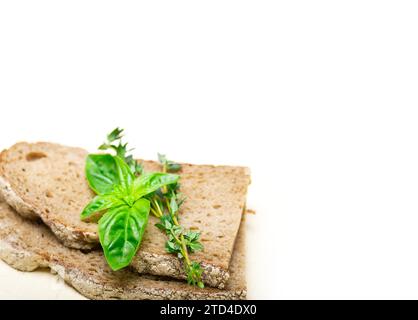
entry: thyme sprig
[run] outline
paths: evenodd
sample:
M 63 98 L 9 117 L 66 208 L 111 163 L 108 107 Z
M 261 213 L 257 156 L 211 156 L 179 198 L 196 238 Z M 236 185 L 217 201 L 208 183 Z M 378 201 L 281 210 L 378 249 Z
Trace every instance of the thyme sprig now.
M 167 252 L 177 255 L 179 259 L 182 259 L 187 277 L 187 282 L 192 285 L 204 288 L 204 284 L 202 280 L 202 268 L 200 263 L 191 260 L 189 254 L 204 249 L 200 241 L 200 233 L 192 230 L 187 230 L 179 224 L 179 210 L 185 199 L 179 191 L 180 187 L 178 183 L 162 187 L 157 193 L 156 191 L 151 200 L 151 212 L 161 221 L 155 225 L 161 230 L 166 233 L 168 239 L 165 246 Z M 177 171 L 181 170 L 181 165 L 169 160 L 163 155 L 159 154 L 159 160 L 162 166 L 163 173 Z

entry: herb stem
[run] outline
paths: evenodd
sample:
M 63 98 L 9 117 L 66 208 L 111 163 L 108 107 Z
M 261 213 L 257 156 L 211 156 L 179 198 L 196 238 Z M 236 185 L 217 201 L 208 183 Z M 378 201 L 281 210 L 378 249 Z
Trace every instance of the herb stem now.
M 157 217 L 161 217 L 163 214 L 163 213 L 159 205 L 158 206 L 158 202 L 154 199 L 153 198 L 153 203 L 156 208 L 156 209 L 158 213 Z
M 162 171 L 163 173 L 167 173 L 167 166 L 165 162 L 162 167 Z M 167 193 L 167 188 L 168 187 L 164 186 L 162 188 L 162 193 L 165 194 Z M 168 205 L 167 207 L 169 208 L 170 206 Z
M 151 208 L 150 209 L 153 214 L 158 218 L 160 218 L 161 217 L 157 211 L 151 206 Z
M 172 229 L 171 227 L 170 232 L 171 233 L 173 237 L 179 245 L 182 245 L 182 242 L 180 240 L 175 234 Z
M 173 221 L 176 226 L 179 226 L 179 223 L 177 219 L 176 215 L 173 215 L 172 217 Z
M 186 245 L 185 243 L 183 234 L 181 234 L 180 239 L 181 239 L 181 243 L 183 254 L 184 257 L 187 264 L 187 268 L 189 268 L 191 263 L 190 262 L 188 254 L 188 249 L 187 251 Z
M 180 236 L 180 240 L 178 240 L 178 238 L 173 235 L 178 243 L 182 248 L 182 255 L 183 255 L 187 265 L 187 269 L 189 269 L 191 263 L 188 255 L 188 251 L 186 245 L 183 233 L 181 233 Z M 172 219 L 175 225 L 179 227 L 179 223 L 176 215 L 171 213 L 172 215 Z M 168 200 L 166 197 L 167 207 L 170 208 L 168 201 Z

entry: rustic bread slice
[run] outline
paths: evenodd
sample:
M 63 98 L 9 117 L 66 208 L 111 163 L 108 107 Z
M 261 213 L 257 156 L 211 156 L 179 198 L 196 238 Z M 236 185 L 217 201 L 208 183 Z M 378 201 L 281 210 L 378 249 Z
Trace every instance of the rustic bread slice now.
M 107 265 L 100 250 L 91 251 L 87 253 L 63 246 L 46 226 L 39 222 L 25 219 L 16 214 L 6 203 L 0 202 L 0 258 L 13 267 L 22 271 L 30 271 L 47 267 L 57 274 L 82 294 L 89 298 L 96 299 L 246 299 L 245 262 L 245 226 L 243 222 L 235 246 L 230 266 L 230 278 L 224 290 L 212 288 L 199 289 L 178 281 L 168 281 L 155 276 L 138 275 L 138 273 L 127 270 L 113 272 Z
M 57 144 L 43 143 L 30 144 L 26 143 L 18 143 L 8 150 L 4 150 L 0 155 L 0 189 L 5 200 L 20 214 L 28 218 L 41 218 L 63 242 L 66 246 L 82 249 L 88 249 L 97 246 L 97 228 L 95 224 L 82 222 L 76 212 L 81 210 L 92 198 L 94 194 L 89 188 L 86 181 L 83 168 L 86 156 L 86 151 L 79 148 L 65 147 Z
M 18 143 L 0 154 L 0 188 L 6 201 L 21 214 L 27 217 L 40 217 L 66 246 L 82 249 L 92 248 L 98 244 L 97 225 L 80 221 L 79 216 L 81 211 L 94 195 L 86 181 L 84 171 L 85 159 L 88 153 L 84 150 L 48 143 Z M 201 240 L 204 246 L 204 251 L 193 254 L 192 258 L 197 261 L 202 261 L 203 279 L 207 285 L 222 288 L 228 278 L 228 268 L 246 199 L 246 194 L 250 178 L 248 169 L 243 167 L 200 165 L 183 164 L 181 172 L 181 190 L 187 199 L 182 207 L 181 222 L 186 228 L 194 228 L 200 230 L 202 234 Z M 152 225 L 156 223 L 156 218 L 151 217 L 140 249 L 132 265 L 139 272 L 185 279 L 184 269 L 176 257 L 165 252 L 164 245 L 166 239 L 165 235 Z M 159 163 L 145 160 L 144 165 L 146 171 L 160 171 Z

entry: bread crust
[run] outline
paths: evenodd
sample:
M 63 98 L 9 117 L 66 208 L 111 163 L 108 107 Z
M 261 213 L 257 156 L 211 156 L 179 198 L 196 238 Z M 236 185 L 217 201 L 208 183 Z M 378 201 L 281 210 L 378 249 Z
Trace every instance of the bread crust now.
M 246 299 L 245 266 L 245 228 L 242 226 L 238 237 L 231 263 L 231 277 L 224 290 L 212 288 L 199 289 L 178 281 L 168 281 L 162 278 L 151 276 L 142 276 L 128 270 L 114 272 L 109 269 L 100 250 L 86 253 L 63 246 L 55 237 L 50 230 L 42 224 L 22 218 L 4 203 L 0 203 L 0 258 L 14 268 L 23 271 L 33 271 L 39 268 L 50 268 L 52 273 L 56 274 L 86 297 L 93 299 L 225 299 Z
M 26 218 L 33 219 L 38 219 L 39 215 L 35 211 L 32 206 L 25 202 L 14 192 L 10 184 L 4 179 L 0 175 L 0 185 L 1 199 L 3 199 L 11 206 L 20 214 Z

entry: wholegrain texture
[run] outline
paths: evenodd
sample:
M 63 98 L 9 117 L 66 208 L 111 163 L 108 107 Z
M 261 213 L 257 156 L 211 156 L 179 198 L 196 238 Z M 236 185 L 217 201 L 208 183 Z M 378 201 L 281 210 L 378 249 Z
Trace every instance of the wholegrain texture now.
M 90 249 L 98 246 L 97 224 L 80 221 L 80 213 L 94 196 L 86 181 L 84 169 L 87 150 L 48 143 L 18 143 L 0 154 L 0 189 L 4 198 L 17 212 L 26 217 L 33 218 L 39 217 L 66 246 L 79 249 Z M 190 256 L 193 260 L 202 262 L 204 282 L 210 286 L 223 288 L 229 276 L 228 270 L 235 240 L 245 205 L 247 188 L 250 182 L 249 168 L 241 167 L 182 164 L 180 175 L 181 192 L 187 197 L 180 213 L 181 224 L 185 227 L 201 231 L 201 239 L 204 249 Z M 184 269 L 178 258 L 166 252 L 164 246 L 167 237 L 153 225 L 158 222 L 155 217 L 151 217 L 140 248 L 132 263 L 132 267 L 141 273 L 185 279 Z M 148 171 L 160 171 L 160 165 L 153 161 L 143 161 L 144 169 Z
M 171 281 L 155 276 L 138 275 L 138 273 L 127 270 L 113 271 L 107 265 L 100 250 L 94 250 L 86 253 L 76 249 L 69 248 L 63 245 L 43 223 L 23 218 L 19 215 L 4 202 L 0 202 L 0 258 L 13 267 L 22 271 L 33 271 L 39 268 L 49 268 L 83 295 L 92 299 L 246 299 L 245 262 L 245 226 L 243 222 L 238 235 L 230 266 L 230 277 L 224 289 L 209 288 L 201 289 L 192 287 L 181 281 Z

